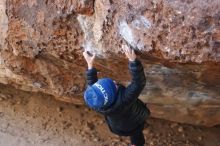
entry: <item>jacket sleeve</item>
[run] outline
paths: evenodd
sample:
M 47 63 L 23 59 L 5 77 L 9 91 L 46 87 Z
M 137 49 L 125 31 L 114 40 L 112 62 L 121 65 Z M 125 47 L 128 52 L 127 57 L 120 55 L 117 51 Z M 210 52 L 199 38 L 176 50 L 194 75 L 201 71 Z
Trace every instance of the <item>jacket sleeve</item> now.
M 87 86 L 90 86 L 97 82 L 98 78 L 97 76 L 97 72 L 96 68 L 91 68 L 93 69 L 89 69 L 86 71 L 87 81 Z
M 146 79 L 143 67 L 140 61 L 136 59 L 136 60 L 132 62 L 130 60 L 129 63 L 129 69 L 131 76 L 132 79 L 130 84 L 129 84 L 125 90 L 125 95 L 123 99 L 124 104 L 125 103 L 128 103 L 132 101 L 134 100 L 132 99 L 138 98 L 138 97 L 144 88 L 146 84 Z

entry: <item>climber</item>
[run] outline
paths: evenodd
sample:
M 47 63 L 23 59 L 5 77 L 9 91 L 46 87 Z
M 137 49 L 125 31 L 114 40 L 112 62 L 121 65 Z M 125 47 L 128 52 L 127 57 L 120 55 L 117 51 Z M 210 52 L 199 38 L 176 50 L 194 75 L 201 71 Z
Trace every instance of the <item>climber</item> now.
M 120 136 L 130 136 L 131 144 L 133 146 L 143 146 L 145 142 L 143 131 L 146 119 L 149 117 L 150 113 L 149 109 L 146 106 L 142 101 L 138 99 L 138 97 L 142 91 L 146 84 L 146 80 L 142 64 L 137 58 L 135 52 L 131 49 L 126 46 L 128 45 L 123 45 L 122 48 L 129 61 L 129 69 L 132 79 L 130 84 L 126 87 L 122 85 L 117 83 L 109 78 L 103 78 L 98 80 L 96 68 L 92 67 L 95 59 L 95 54 L 91 54 L 86 51 L 82 53 L 87 63 L 88 67 L 86 74 L 87 76 L 87 82 L 88 86 L 84 94 L 84 99 L 87 105 L 91 108 L 99 113 L 103 114 L 108 125 L 110 130 L 114 133 Z

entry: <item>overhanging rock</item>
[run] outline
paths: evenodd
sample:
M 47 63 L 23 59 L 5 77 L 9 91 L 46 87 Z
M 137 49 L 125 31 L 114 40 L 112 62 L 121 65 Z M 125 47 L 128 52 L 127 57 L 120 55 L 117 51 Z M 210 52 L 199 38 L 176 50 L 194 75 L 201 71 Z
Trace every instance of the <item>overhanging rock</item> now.
M 162 0 L 129 0 L 125 1 L 121 0 L 107 0 L 103 1 L 99 0 L 94 1 L 90 0 L 77 0 L 57 1 L 34 0 L 30 1 L 26 0 L 15 1 L 9 0 L 1 0 L 0 5 L 0 82 L 6 84 L 12 85 L 19 89 L 36 92 L 38 91 L 54 95 L 57 99 L 82 105 L 83 101 L 82 95 L 86 84 L 84 71 L 86 70 L 86 64 L 82 56 L 82 51 L 85 49 L 92 52 L 96 52 L 98 56 L 95 65 L 99 71 L 99 77 L 108 76 L 124 84 L 128 84 L 130 79 L 127 67 L 127 61 L 121 51 L 121 46 L 123 42 L 127 42 L 140 53 L 139 58 L 143 62 L 147 79 L 147 84 L 140 98 L 148 104 L 152 112 L 152 116 L 169 120 L 193 124 L 211 126 L 220 124 L 220 20 L 220 4 L 219 0 L 213 0 L 210 2 L 203 0 Z

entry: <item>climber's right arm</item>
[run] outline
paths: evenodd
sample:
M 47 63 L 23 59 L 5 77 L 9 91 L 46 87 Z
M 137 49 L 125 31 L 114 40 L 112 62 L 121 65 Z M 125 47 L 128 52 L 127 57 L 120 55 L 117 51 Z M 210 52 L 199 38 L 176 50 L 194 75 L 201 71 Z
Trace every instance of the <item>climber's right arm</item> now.
M 135 54 L 134 50 L 133 50 L 126 45 L 123 45 L 122 48 L 124 50 L 125 54 L 129 60 L 129 69 L 131 76 L 132 79 L 130 85 L 128 85 L 125 91 L 125 95 L 123 101 L 125 103 L 129 103 L 136 98 L 138 98 L 138 97 L 144 88 L 146 84 L 146 79 L 144 71 L 142 64 L 137 58 L 136 54 Z

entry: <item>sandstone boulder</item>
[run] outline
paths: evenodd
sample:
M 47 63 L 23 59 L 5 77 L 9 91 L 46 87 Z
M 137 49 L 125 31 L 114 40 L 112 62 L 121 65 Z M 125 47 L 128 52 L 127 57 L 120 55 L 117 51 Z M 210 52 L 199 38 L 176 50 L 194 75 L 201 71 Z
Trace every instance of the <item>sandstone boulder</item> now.
M 54 95 L 57 99 L 77 104 L 83 104 L 83 100 L 82 96 L 86 85 L 85 76 L 86 64 L 82 56 L 83 49 L 97 53 L 97 58 L 95 66 L 98 70 L 99 77 L 108 76 L 126 85 L 129 83 L 130 78 L 127 66 L 127 62 L 121 50 L 121 45 L 126 42 L 133 48 L 137 50 L 141 61 L 143 62 L 147 79 L 147 84 L 140 98 L 149 105 L 153 117 L 162 118 L 175 121 L 199 125 L 211 126 L 220 124 L 220 10 L 220 4 L 219 0 L 213 0 L 209 1 L 201 0 L 107 0 L 68 0 L 64 1 L 58 0 L 0 0 L 0 83 L 9 84 L 20 89 L 35 92 L 42 92 Z

